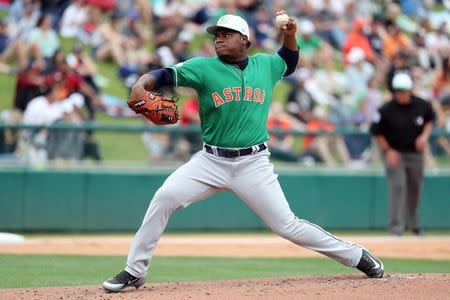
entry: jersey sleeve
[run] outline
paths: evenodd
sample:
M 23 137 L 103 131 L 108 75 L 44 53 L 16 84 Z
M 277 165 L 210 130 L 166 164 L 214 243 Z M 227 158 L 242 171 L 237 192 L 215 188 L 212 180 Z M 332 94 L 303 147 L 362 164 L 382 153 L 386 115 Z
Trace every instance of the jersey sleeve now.
M 272 55 L 268 55 L 269 61 L 270 59 L 271 72 L 271 76 L 273 83 L 274 84 L 281 79 L 287 70 L 287 66 L 285 61 L 284 60 L 280 55 L 276 54 Z
M 179 63 L 175 65 L 168 67 L 173 70 L 173 78 L 174 86 L 182 86 L 189 87 L 193 88 L 197 90 L 201 89 L 203 82 L 204 58 L 193 58 L 183 62 Z

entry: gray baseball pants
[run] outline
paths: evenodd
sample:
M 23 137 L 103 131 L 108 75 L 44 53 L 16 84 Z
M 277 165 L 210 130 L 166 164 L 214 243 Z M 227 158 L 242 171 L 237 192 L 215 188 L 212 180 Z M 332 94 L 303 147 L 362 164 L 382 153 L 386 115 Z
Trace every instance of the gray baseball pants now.
M 385 160 L 385 167 L 388 178 L 389 200 L 389 207 L 390 211 L 389 224 L 390 231 L 395 234 L 402 234 L 405 229 L 415 229 L 419 228 L 418 217 L 418 208 L 421 190 L 422 188 L 424 167 L 423 154 L 419 153 L 400 153 L 401 158 L 399 164 L 394 167 L 388 166 Z
M 354 267 L 358 264 L 362 254 L 362 249 L 359 245 L 341 240 L 316 225 L 304 220 L 297 218 L 291 210 L 278 181 L 277 177 L 269 160 L 270 152 L 266 150 L 250 155 L 234 158 L 223 158 L 202 150 L 194 155 L 191 160 L 172 173 L 158 190 L 151 201 L 141 226 L 137 232 L 131 244 L 125 270 L 136 277 L 145 277 L 155 248 L 165 228 L 172 213 L 193 203 L 203 200 L 217 192 L 226 190 L 234 193 L 238 196 L 269 226 L 272 231 L 296 244 L 323 254 L 347 266 Z

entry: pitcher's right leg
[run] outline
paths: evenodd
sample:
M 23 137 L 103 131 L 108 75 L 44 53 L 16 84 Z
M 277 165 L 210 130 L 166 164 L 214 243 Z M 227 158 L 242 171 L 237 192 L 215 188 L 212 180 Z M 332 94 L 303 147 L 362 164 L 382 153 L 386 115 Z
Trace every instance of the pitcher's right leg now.
M 145 278 L 154 249 L 164 230 L 172 213 L 178 209 L 183 208 L 195 202 L 202 200 L 222 189 L 220 180 L 226 176 L 221 169 L 205 157 L 202 151 L 193 157 L 190 161 L 179 168 L 173 173 L 168 178 L 155 194 L 148 208 L 141 226 L 134 237 L 130 247 L 126 266 L 125 270 L 115 276 L 104 282 L 103 286 L 106 291 L 117 292 L 128 286 L 133 286 L 138 287 L 145 283 Z

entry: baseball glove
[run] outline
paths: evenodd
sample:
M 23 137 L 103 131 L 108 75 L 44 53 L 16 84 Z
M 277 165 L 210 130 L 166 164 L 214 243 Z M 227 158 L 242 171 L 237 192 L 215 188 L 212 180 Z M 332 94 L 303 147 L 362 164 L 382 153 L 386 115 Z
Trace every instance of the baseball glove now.
M 177 99 L 175 98 L 168 99 L 164 97 L 160 94 L 152 92 L 146 92 L 143 97 L 136 99 L 129 100 L 127 103 L 131 110 L 133 110 L 136 114 L 140 114 L 142 115 L 155 124 L 159 125 L 163 125 L 174 124 L 179 120 L 179 115 L 178 108 L 176 104 Z

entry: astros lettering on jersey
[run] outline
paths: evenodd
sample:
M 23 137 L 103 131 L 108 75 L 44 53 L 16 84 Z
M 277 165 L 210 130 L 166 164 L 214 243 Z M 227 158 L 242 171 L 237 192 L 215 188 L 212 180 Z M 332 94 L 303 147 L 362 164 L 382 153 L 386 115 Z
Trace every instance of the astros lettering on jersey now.
M 198 94 L 200 110 L 201 126 L 204 143 L 224 147 L 242 148 L 252 146 L 267 141 L 269 137 L 266 126 L 267 117 L 274 86 L 282 77 L 286 70 L 286 63 L 279 55 L 257 54 L 249 57 L 248 66 L 243 70 L 224 62 L 217 57 L 200 57 L 191 59 L 171 67 L 174 72 L 175 86 L 186 86 L 194 88 Z

